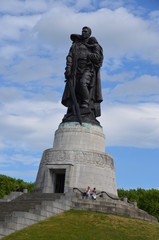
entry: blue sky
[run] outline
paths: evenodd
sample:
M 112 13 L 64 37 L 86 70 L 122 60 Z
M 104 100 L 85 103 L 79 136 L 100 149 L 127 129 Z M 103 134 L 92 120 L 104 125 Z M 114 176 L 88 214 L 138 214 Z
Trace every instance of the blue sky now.
M 27 181 L 35 181 L 41 157 L 44 150 L 53 146 L 54 133 L 61 121 L 66 111 L 65 107 L 61 105 L 61 98 L 64 87 L 64 75 L 65 61 L 71 42 L 69 37 L 71 33 L 80 33 L 83 26 L 90 26 L 92 30 L 92 35 L 96 37 L 103 48 L 104 54 L 104 62 L 101 70 L 103 98 L 102 109 L 102 115 L 99 119 L 106 137 L 106 152 L 114 157 L 115 162 L 117 183 L 117 188 L 159 188 L 159 73 L 159 4 L 158 0 L 143 0 L 137 1 L 127 0 L 119 0 L 115 1 L 105 0 L 40 0 L 36 1 L 30 0 L 1 0 L 0 17 L 0 132 L 0 173 Z

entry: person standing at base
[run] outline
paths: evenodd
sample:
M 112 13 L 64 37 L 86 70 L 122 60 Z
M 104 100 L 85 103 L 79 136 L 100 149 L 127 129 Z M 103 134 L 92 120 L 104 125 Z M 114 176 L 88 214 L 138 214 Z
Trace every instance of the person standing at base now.
M 86 198 L 90 198 L 90 186 L 88 186 L 86 192 Z

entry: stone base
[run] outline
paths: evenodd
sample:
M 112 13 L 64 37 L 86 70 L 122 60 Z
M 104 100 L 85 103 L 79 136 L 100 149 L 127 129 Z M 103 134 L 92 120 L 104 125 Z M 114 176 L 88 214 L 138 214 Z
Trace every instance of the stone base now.
M 82 126 L 77 123 L 62 123 L 59 127 L 55 134 L 54 144 L 53 148 L 45 150 L 43 154 L 38 173 L 34 189 L 45 193 L 50 193 L 59 191 L 59 185 L 58 181 L 63 182 L 63 191 L 67 192 L 71 190 L 76 187 L 84 191 L 89 185 L 93 190 L 94 186 L 98 191 L 105 191 L 113 195 L 117 196 L 116 181 L 115 173 L 114 162 L 113 158 L 109 155 L 105 153 L 105 140 L 103 132 L 101 127 L 90 124 L 82 124 Z
M 98 103 L 96 104 L 91 106 L 82 108 L 79 105 L 80 118 L 82 119 L 80 119 L 82 123 L 88 123 L 98 125 L 100 126 L 100 124 L 98 120 L 97 121 L 96 116 L 100 116 L 101 115 L 100 108 L 100 104 Z M 79 122 L 79 119 L 75 113 L 74 115 L 74 110 L 72 109 L 68 109 L 68 110 L 64 117 L 62 121 L 63 123 L 68 122 Z

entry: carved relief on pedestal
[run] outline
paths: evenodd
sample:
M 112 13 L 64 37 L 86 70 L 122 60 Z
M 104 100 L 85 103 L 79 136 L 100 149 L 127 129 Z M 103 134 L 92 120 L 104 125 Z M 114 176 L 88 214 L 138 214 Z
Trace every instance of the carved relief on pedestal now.
M 71 164 L 76 165 L 74 164 L 87 165 L 94 165 L 97 167 L 103 168 L 108 167 L 114 168 L 114 161 L 112 157 L 110 155 L 97 153 L 81 151 L 75 150 L 77 151 L 70 151 L 66 150 L 62 151 L 63 150 L 57 150 L 49 149 L 44 152 L 41 164 L 43 165 L 48 164 Z

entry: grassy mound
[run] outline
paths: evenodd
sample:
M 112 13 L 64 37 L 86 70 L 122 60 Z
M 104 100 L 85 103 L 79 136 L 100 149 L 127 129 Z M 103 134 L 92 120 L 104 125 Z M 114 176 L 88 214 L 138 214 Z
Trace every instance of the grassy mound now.
M 4 238 L 4 240 L 90 240 L 125 240 L 159 240 L 159 224 L 149 222 L 135 219 L 113 215 L 108 215 L 103 213 L 89 212 L 87 211 L 73 210 L 71 211 L 67 211 L 63 213 L 47 219 L 22 230 L 12 234 Z

